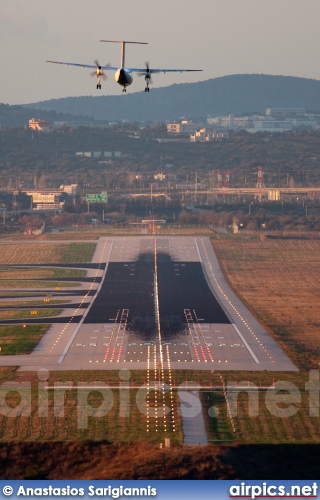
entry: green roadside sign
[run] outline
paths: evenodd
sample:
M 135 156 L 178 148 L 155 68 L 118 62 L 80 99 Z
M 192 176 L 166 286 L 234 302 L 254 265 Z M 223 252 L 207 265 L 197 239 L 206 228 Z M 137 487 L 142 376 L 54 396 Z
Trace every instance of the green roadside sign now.
M 106 203 L 107 201 L 107 192 L 103 192 L 99 194 L 86 194 L 86 202 L 89 203 Z

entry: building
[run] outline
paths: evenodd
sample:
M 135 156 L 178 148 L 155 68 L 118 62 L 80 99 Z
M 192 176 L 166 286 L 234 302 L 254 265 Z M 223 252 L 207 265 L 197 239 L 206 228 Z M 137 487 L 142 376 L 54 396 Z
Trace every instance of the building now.
M 112 152 L 110 151 L 77 151 L 74 155 L 79 157 L 96 158 L 112 158 L 112 156 L 116 158 L 120 158 L 121 156 L 121 152 L 117 151 Z
M 207 118 L 207 123 L 210 125 L 214 125 L 225 128 L 234 128 L 236 123 L 235 120 L 237 120 L 237 119 L 234 114 L 229 114 L 228 116 L 224 116 L 210 117 Z
M 226 116 L 208 117 L 207 123 L 218 128 L 238 130 L 246 130 L 251 133 L 260 131 L 273 132 L 281 132 L 300 129 L 306 129 L 315 130 L 319 129 L 320 120 L 318 115 L 311 114 L 307 114 L 305 108 L 266 108 L 266 114 L 262 116 L 256 114 L 245 116 L 236 116 L 232 114 Z
M 166 179 L 166 175 L 162 173 L 159 173 L 154 175 L 154 179 L 157 180 L 162 181 Z
M 31 118 L 33 119 L 29 120 L 29 129 L 39 131 L 46 133 L 52 132 L 54 129 L 54 124 L 51 122 L 46 121 L 39 119 Z
M 259 132 L 280 132 L 289 131 L 293 130 L 293 125 L 291 121 L 264 120 L 255 120 L 254 122 L 253 120 L 252 128 L 248 128 L 247 131 L 252 133 Z
M 215 130 L 207 128 L 202 128 L 198 130 L 197 130 L 192 134 L 190 134 L 190 141 L 193 142 L 210 142 L 216 140 L 228 139 L 229 135 L 228 131 L 226 130 Z
M 306 115 L 306 109 L 304 108 L 267 108 L 266 111 L 266 116 L 281 117 L 298 116 L 302 116 Z
M 60 202 L 59 199 L 61 192 L 57 191 L 53 192 L 54 191 L 44 191 L 31 190 L 26 192 L 27 195 L 32 197 L 31 206 L 33 210 L 61 210 L 63 206 L 64 202 Z
M 78 186 L 78 184 L 72 184 L 70 185 L 60 185 L 60 190 L 64 191 L 63 192 L 73 196 L 76 195 Z
M 171 134 L 188 134 L 193 133 L 202 125 L 194 123 L 191 121 L 184 120 L 180 123 L 173 123 L 167 124 L 167 132 Z

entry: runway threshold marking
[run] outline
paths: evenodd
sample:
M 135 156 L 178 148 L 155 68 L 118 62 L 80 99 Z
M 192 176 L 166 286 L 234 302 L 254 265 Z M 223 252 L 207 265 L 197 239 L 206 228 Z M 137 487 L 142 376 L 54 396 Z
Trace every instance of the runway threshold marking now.
M 197 344 L 201 353 L 202 358 L 204 362 L 208 362 L 207 356 L 209 357 L 211 362 L 214 362 L 214 359 L 205 338 L 203 330 L 195 311 L 191 312 L 190 309 L 184 309 L 184 314 L 187 322 L 187 326 L 191 339 L 192 343 Z M 201 360 L 198 349 L 195 344 L 194 347 L 194 351 L 197 361 L 200 362 Z M 196 320 L 194 322 L 193 314 Z M 205 345 L 201 345 L 201 341 L 203 344 Z M 205 351 L 206 348 L 207 354 Z
M 215 362 L 214 361 L 212 354 L 208 345 L 207 344 L 206 337 L 205 337 L 203 329 L 200 323 L 200 321 L 204 321 L 204 319 L 200 319 L 198 318 L 195 310 L 193 310 L 193 313 L 195 317 L 197 326 L 201 334 L 203 342 L 205 346 L 211 362 Z M 201 345 L 202 354 L 205 360 L 206 363 L 207 361 L 207 359 L 203 350 L 202 346 Z

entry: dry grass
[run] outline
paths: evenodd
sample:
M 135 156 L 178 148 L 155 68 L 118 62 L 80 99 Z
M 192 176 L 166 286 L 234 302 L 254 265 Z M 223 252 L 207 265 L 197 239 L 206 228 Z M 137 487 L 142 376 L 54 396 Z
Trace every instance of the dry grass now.
M 232 425 L 230 415 L 227 410 L 226 402 L 222 392 L 203 392 L 202 401 L 207 428 L 208 439 L 214 443 L 227 442 L 255 444 L 320 444 L 319 425 L 319 417 L 310 417 L 309 400 L 309 393 L 304 391 L 299 392 L 302 401 L 292 403 L 291 397 L 286 394 L 279 394 L 274 391 L 260 391 L 248 394 L 244 392 L 236 393 L 231 389 L 227 394 L 228 403 L 231 407 L 232 416 L 234 427 Z M 208 416 L 208 410 L 213 407 L 219 411 L 218 417 Z M 283 416 L 282 411 L 286 411 L 289 406 L 294 410 L 292 416 Z M 272 398 L 277 402 L 272 408 L 267 406 Z M 258 414 L 252 415 L 249 411 L 255 411 L 255 407 Z
M 320 443 L 319 416 L 314 417 L 310 415 L 309 400 L 310 394 L 304 389 L 309 376 L 306 370 L 319 367 L 320 341 L 319 325 L 320 271 L 320 241 L 248 240 L 225 238 L 212 242 L 222 268 L 232 288 L 247 306 L 298 366 L 306 371 L 299 373 L 239 373 L 223 372 L 225 382 L 248 381 L 259 387 L 261 381 L 264 386 L 270 387 L 273 381 L 287 381 L 295 384 L 302 400 L 294 402 L 295 415 L 284 417 L 279 413 L 270 411 L 266 403 L 266 391 L 262 390 L 256 393 L 258 409 L 257 415 L 249 416 L 249 395 L 242 391 L 235 400 L 235 393 L 231 392 L 226 394 L 230 405 L 234 401 L 238 413 L 233 417 L 234 431 L 232 427 L 230 416 L 226 411 L 226 403 L 218 392 L 203 393 L 202 398 L 208 434 L 213 441 L 233 437 L 234 442 L 247 443 Z M 287 394 L 281 394 L 278 403 L 280 409 L 290 406 Z M 208 411 L 214 405 L 219 411 L 219 418 L 208 417 Z
M 64 245 L 29 244 L 25 245 L 20 243 L 14 244 L 1 244 L 0 263 L 3 264 L 32 264 L 37 263 L 41 264 L 50 263 L 59 263 L 63 252 Z
M 298 367 L 302 369 L 318 368 L 320 348 L 320 241 L 263 240 L 222 239 L 211 241 L 223 271 L 233 289 L 241 299 L 271 334 Z
M 39 309 L 34 308 L 29 310 L 28 309 L 16 310 L 8 310 L 0 309 L 0 320 L 17 319 L 22 319 L 52 317 L 56 316 L 61 313 L 62 309 L 55 309 L 51 308 Z M 35 312 L 33 312 L 36 311 L 36 315 Z
M 20 289 L 27 288 L 25 289 L 32 288 L 48 288 L 50 289 L 66 287 L 70 287 L 72 288 L 79 287 L 81 283 L 77 282 L 61 281 L 54 281 L 18 280 L 0 279 L 0 289 Z
M 6 416 L 0 411 L 0 441 L 68 441 L 72 440 L 79 441 L 87 440 L 117 442 L 115 441 L 130 442 L 146 441 L 156 443 L 169 436 L 174 444 L 182 442 L 181 421 L 178 411 L 178 399 L 174 394 L 174 421 L 169 417 L 164 418 L 161 411 L 163 403 L 170 408 L 170 396 L 168 392 L 163 399 L 162 391 L 150 392 L 150 407 L 158 409 L 158 416 L 148 416 L 137 406 L 137 391 L 142 382 L 133 390 L 128 389 L 124 396 L 117 388 L 109 389 L 110 405 L 101 417 L 89 417 L 88 424 L 85 428 L 80 428 L 78 421 L 81 410 L 85 403 L 82 397 L 84 393 L 82 389 L 76 390 L 85 384 L 91 388 L 100 383 L 106 383 L 105 372 L 71 372 L 72 376 L 68 377 L 68 373 L 60 373 L 54 372 L 50 374 L 49 387 L 55 384 L 56 390 L 45 391 L 48 396 L 48 414 L 42 417 L 39 410 L 40 402 L 38 395 L 39 380 L 36 374 L 31 372 L 21 373 L 9 373 L 8 381 L 25 382 L 30 383 L 30 388 L 27 392 L 30 415 L 24 416 Z M 97 390 L 92 389 L 88 397 L 88 402 L 94 408 L 98 408 L 102 402 L 102 394 Z M 20 396 L 15 392 L 9 392 L 6 397 L 6 403 L 13 409 L 20 401 Z M 119 372 L 108 374 L 108 385 L 119 384 Z M 62 392 L 59 388 L 64 383 L 69 383 L 73 389 Z M 56 413 L 57 408 L 61 410 L 59 417 Z M 62 400 L 58 399 L 62 393 Z
M 16 280 L 23 279 L 33 279 L 60 278 L 80 278 L 86 276 L 86 271 L 79 269 L 70 269 L 58 268 L 54 269 L 42 268 L 26 268 L 20 267 L 14 268 L 2 266 L 0 268 L 0 273 L 1 279 L 12 279 Z
M 240 382 L 244 389 L 236 398 L 233 389 L 227 389 L 227 400 L 237 408 L 237 413 L 233 412 L 234 429 L 233 429 L 222 386 L 220 374 L 206 371 L 200 372 L 174 371 L 172 375 L 174 387 L 173 397 L 176 432 L 173 431 L 172 413 L 167 416 L 165 425 L 163 416 L 147 418 L 138 408 L 136 402 L 137 390 L 130 390 L 130 398 L 120 412 L 119 389 L 112 389 L 112 406 L 105 416 L 98 418 L 90 418 L 88 428 L 83 430 L 78 428 L 77 420 L 79 413 L 77 388 L 85 384 L 91 387 L 105 383 L 112 387 L 119 384 L 119 371 L 76 372 L 50 372 L 49 385 L 59 387 L 67 383 L 75 389 L 66 391 L 66 396 L 62 404 L 64 408 L 64 416 L 54 417 L 54 410 L 59 392 L 49 391 L 49 407 L 48 416 L 44 417 L 39 416 L 37 389 L 39 381 L 36 373 L 11 372 L 2 376 L 8 380 L 30 382 L 32 387 L 31 417 L 10 418 L 0 417 L 0 441 L 18 440 L 23 441 L 48 441 L 77 440 L 137 442 L 146 441 L 157 443 L 167 436 L 171 437 L 172 442 L 182 443 L 181 417 L 178 410 L 179 405 L 176 387 L 187 380 L 196 382 L 207 387 L 201 391 L 201 397 L 209 443 L 220 444 L 238 443 L 259 444 L 294 444 L 319 443 L 319 417 L 310 417 L 309 412 L 309 395 L 304 384 L 309 380 L 309 373 L 292 373 L 224 372 L 223 377 L 226 386 Z M 296 410 L 294 415 L 287 417 L 271 412 L 266 403 L 266 389 L 258 390 L 258 414 L 250 417 L 246 388 L 247 381 L 258 386 L 271 387 L 274 382 L 287 381 L 294 385 L 301 395 L 301 402 L 294 402 L 283 399 L 286 395 L 277 395 L 279 408 L 286 408 L 292 404 Z M 158 392 L 156 404 L 155 392 L 150 393 L 150 408 L 161 407 L 163 402 L 170 408 L 171 403 L 169 393 L 162 399 L 162 393 Z M 145 381 L 145 373 L 141 371 L 131 371 L 130 383 L 138 389 Z M 102 401 L 99 391 L 93 391 L 90 396 L 90 404 L 96 408 Z M 15 406 L 17 395 L 12 394 L 8 400 Z M 208 411 L 213 407 L 220 412 L 215 416 Z M 121 416 L 124 407 L 129 415 Z
M 283 417 L 276 414 L 276 412 L 270 412 L 266 406 L 266 393 L 262 391 L 259 395 L 259 412 L 258 416 L 250 417 L 248 410 L 248 396 L 242 396 L 238 398 L 237 407 L 238 415 L 235 419 L 237 441 L 243 443 L 263 443 L 268 444 L 303 443 L 320 443 L 319 426 L 319 417 L 311 417 L 309 414 L 309 392 L 300 392 L 301 398 L 301 402 L 294 404 L 296 414 L 289 417 Z M 274 396 L 278 399 L 283 401 L 277 404 L 279 411 L 288 408 L 288 394 Z
M 22 244 L 20 240 L 15 243 L 9 243 L 1 244 L 0 260 L 0 264 L 32 264 L 65 263 L 90 262 L 95 247 L 95 243 L 59 243 L 55 244 L 35 243 Z
M 48 306 L 48 300 L 50 305 L 59 305 L 66 304 L 72 302 L 69 300 L 54 300 L 50 298 L 47 300 L 44 299 L 40 300 L 16 300 L 17 301 L 11 300 L 0 300 L 0 312 L 2 310 L 1 309 L 5 309 L 7 307 L 16 307 L 29 306 L 31 307 L 43 305 L 47 304 Z M 17 294 L 17 299 L 20 297 Z

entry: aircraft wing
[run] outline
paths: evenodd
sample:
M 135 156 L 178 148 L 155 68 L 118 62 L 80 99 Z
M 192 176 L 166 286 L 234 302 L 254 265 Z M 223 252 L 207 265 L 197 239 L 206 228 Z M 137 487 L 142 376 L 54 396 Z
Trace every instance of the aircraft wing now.
M 150 69 L 147 71 L 151 74 L 156 73 L 161 73 L 178 72 L 182 73 L 183 72 L 195 72 L 204 71 L 201 69 L 166 69 L 160 68 L 158 69 Z M 125 68 L 126 71 L 130 73 L 146 73 L 146 68 Z
M 85 64 L 68 62 L 64 62 L 47 60 L 46 62 L 50 63 L 59 64 L 67 66 L 75 66 L 83 68 L 97 69 L 97 65 L 95 64 Z M 106 70 L 116 70 L 119 68 L 107 65 L 103 66 L 104 65 L 101 65 L 101 69 Z

